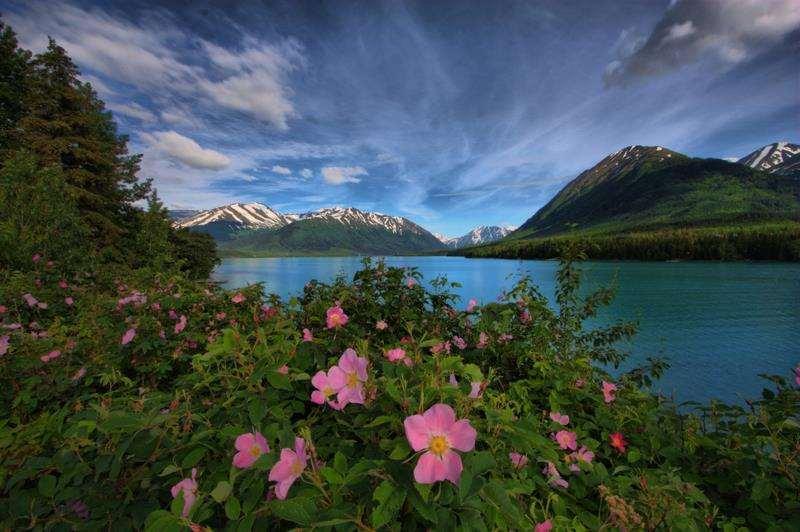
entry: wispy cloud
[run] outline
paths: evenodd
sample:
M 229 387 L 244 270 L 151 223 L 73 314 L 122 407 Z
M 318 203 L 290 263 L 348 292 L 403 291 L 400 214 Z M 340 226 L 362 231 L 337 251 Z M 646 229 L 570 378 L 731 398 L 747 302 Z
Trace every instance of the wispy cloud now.
M 321 173 L 324 179 L 328 184 L 335 185 L 339 185 L 347 183 L 357 183 L 361 181 L 360 176 L 364 176 L 368 174 L 367 170 L 360 166 L 355 166 L 353 167 L 323 167 Z
M 145 133 L 141 136 L 148 144 L 162 153 L 196 169 L 221 170 L 229 166 L 231 161 L 228 157 L 212 149 L 202 148 L 197 142 L 174 131 L 167 131 L 163 132 Z

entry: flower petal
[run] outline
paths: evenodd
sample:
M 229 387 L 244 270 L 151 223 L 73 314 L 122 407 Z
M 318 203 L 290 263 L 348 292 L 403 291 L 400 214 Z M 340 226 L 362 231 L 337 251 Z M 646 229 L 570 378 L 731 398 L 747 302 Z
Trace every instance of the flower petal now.
M 406 436 L 409 443 L 414 451 L 420 451 L 428 447 L 429 433 L 425 418 L 421 415 L 408 416 L 404 421 L 404 427 Z
M 420 456 L 414 471 L 414 477 L 417 482 L 423 484 L 431 484 L 438 481 L 445 480 L 446 476 L 446 469 L 443 461 L 430 452 L 427 452 Z
M 474 450 L 477 433 L 468 420 L 462 419 L 453 424 L 447 433 L 448 440 L 455 449 L 465 452 Z
M 434 432 L 447 433 L 451 427 L 455 422 L 455 414 L 452 408 L 448 405 L 441 403 L 439 403 L 428 409 L 423 415 L 426 421 L 429 431 Z

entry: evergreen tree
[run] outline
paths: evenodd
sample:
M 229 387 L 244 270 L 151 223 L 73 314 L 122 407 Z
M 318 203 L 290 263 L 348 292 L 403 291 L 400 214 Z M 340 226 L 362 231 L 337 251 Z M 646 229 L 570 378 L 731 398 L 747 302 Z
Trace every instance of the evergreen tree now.
M 7 153 L 15 147 L 12 142 L 14 138 L 14 132 L 24 111 L 23 102 L 23 95 L 29 78 L 31 53 L 27 51 L 20 49 L 14 31 L 0 20 L 0 161 L 4 160 Z
M 136 253 L 132 260 L 136 266 L 148 266 L 160 271 L 169 268 L 173 262 L 170 240 L 171 224 L 168 213 L 158 197 L 157 192 L 153 191 L 148 198 L 148 209 L 139 215 L 139 228 L 136 236 L 135 249 Z

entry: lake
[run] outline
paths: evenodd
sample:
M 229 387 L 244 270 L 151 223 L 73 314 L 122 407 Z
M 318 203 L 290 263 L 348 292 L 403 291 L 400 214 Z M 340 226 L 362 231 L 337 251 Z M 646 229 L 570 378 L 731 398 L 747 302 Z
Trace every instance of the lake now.
M 602 285 L 618 278 L 618 293 L 612 305 L 603 310 L 598 321 L 604 323 L 622 319 L 639 321 L 639 332 L 625 348 L 632 354 L 620 370 L 639 364 L 653 355 L 666 357 L 672 365 L 654 388 L 681 401 L 707 401 L 712 398 L 741 403 L 744 399 L 759 396 L 764 381 L 758 377 L 758 373 L 777 374 L 790 378 L 791 368 L 800 362 L 800 263 L 650 262 L 597 261 L 582 263 L 588 288 Z M 441 274 L 461 284 L 462 307 L 470 297 L 483 302 L 494 301 L 503 290 L 511 287 L 515 276 L 526 273 L 534 279 L 544 295 L 553 301 L 556 261 L 484 259 L 466 259 L 459 257 L 386 257 L 389 265 L 418 267 L 427 281 Z M 299 293 L 309 279 L 328 281 L 341 273 L 350 276 L 362 266 L 359 257 L 290 258 L 224 259 L 214 276 L 231 288 L 261 281 L 267 291 L 286 297 Z

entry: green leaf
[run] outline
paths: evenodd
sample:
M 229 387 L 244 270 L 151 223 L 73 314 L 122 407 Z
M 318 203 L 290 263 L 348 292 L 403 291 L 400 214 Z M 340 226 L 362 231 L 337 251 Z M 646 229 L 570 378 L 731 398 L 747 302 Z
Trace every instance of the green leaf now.
M 203 457 L 206 453 L 207 449 L 204 447 L 200 447 L 191 451 L 186 455 L 184 457 L 181 463 L 182 468 L 190 468 L 196 465 Z
M 171 464 L 169 465 L 168 465 L 160 472 L 158 476 L 160 477 L 164 477 L 172 474 L 180 470 L 179 469 L 179 468 L 172 464 Z
M 292 389 L 291 383 L 288 376 L 280 373 L 276 370 L 273 370 L 266 373 L 267 380 L 270 385 L 275 388 L 284 390 L 291 391 Z
M 320 472 L 325 479 L 331 484 L 335 484 L 337 485 L 344 484 L 344 478 L 339 472 L 332 468 L 326 466 L 321 469 Z
M 38 490 L 40 494 L 46 497 L 54 497 L 56 490 L 57 478 L 51 475 L 45 475 L 39 479 L 38 484 Z
M 211 495 L 216 502 L 220 503 L 226 500 L 231 493 L 232 487 L 230 483 L 226 481 L 220 481 L 214 489 L 212 490 Z
M 405 492 L 399 491 L 389 480 L 384 480 L 375 491 L 372 498 L 379 503 L 373 510 L 370 518 L 373 525 L 376 529 L 381 527 L 392 521 L 404 502 L 406 497 Z
M 756 480 L 753 485 L 751 494 L 751 498 L 755 501 L 761 501 L 767 499 L 771 495 L 772 491 L 772 484 L 769 479 L 762 478 Z
M 311 499 L 303 498 L 294 498 L 281 501 L 278 500 L 272 501 L 271 506 L 275 514 L 282 519 L 302 525 L 308 525 L 312 523 L 316 507 L 315 503 Z
M 629 463 L 634 463 L 638 461 L 641 457 L 641 455 L 639 451 L 635 449 L 631 449 L 628 454 L 627 458 Z
M 403 460 L 412 452 L 405 438 L 397 443 L 392 451 L 389 456 L 390 459 L 395 460 Z
M 337 452 L 334 457 L 334 469 L 340 473 L 344 475 L 347 471 L 347 460 L 345 456 L 341 452 Z
M 227 500 L 224 507 L 226 516 L 230 519 L 233 520 L 237 519 L 239 516 L 241 508 L 239 500 L 234 496 L 230 496 Z

